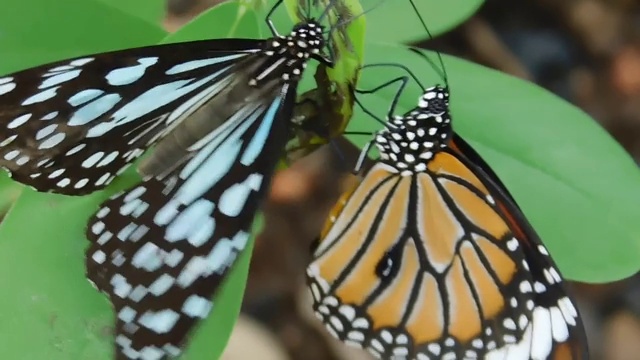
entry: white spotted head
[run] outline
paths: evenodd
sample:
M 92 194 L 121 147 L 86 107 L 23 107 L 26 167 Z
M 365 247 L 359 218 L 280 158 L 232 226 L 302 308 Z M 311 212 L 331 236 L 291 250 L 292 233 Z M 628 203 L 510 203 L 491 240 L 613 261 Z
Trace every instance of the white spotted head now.
M 420 112 L 428 114 L 433 114 L 435 115 L 444 113 L 449 111 L 449 93 L 448 89 L 439 85 L 437 85 L 426 89 L 422 95 L 419 100 L 418 107 Z
M 298 52 L 309 53 L 309 56 L 320 54 L 325 44 L 325 42 L 322 25 L 314 21 L 309 21 L 295 25 L 291 32 L 285 39 L 293 41 L 290 51 L 297 54 Z
M 260 67 L 253 78 L 249 83 L 254 86 L 263 81 L 279 77 L 286 82 L 296 82 L 300 79 L 309 59 L 313 58 L 321 62 L 325 63 L 329 62 L 322 52 L 326 43 L 324 37 L 322 25 L 315 21 L 310 21 L 297 24 L 287 36 L 278 36 L 266 41 L 266 45 L 262 54 L 271 58 L 266 64 Z
M 435 86 L 425 90 L 418 103 L 416 108 L 403 116 L 397 116 L 389 120 L 384 129 L 377 133 L 375 143 L 380 153 L 381 160 L 405 175 L 409 175 L 413 173 L 426 171 L 428 163 L 439 150 L 448 146 L 453 132 L 451 125 L 451 118 L 449 112 L 449 94 L 447 88 L 440 86 Z

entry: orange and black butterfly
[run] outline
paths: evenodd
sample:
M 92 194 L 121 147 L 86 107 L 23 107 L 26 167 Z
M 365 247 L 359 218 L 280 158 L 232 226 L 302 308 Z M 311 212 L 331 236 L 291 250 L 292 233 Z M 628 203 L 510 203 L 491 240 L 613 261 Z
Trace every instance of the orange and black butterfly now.
M 380 359 L 587 359 L 588 355 L 583 326 L 576 307 L 553 260 L 511 195 L 493 171 L 467 143 L 453 131 L 449 108 L 449 85 L 427 88 L 415 108 L 402 116 L 393 116 L 393 106 L 384 128 L 375 134 L 373 142 L 381 156 L 352 190 L 346 193 L 334 208 L 322 234 L 307 273 L 315 313 L 333 335 L 347 344 L 365 348 Z

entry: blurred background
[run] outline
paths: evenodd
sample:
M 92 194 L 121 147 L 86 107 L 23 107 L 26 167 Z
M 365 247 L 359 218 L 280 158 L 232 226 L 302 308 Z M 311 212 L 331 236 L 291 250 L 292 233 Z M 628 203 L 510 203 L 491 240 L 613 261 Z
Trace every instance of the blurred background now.
M 419 43 L 423 47 L 458 56 L 534 82 L 583 109 L 609 131 L 636 160 L 640 162 L 640 2 L 635 0 L 522 0 L 517 2 L 505 0 L 487 0 L 478 13 L 463 24 L 436 39 Z M 257 239 L 241 316 L 222 360 L 242 360 L 252 358 L 267 360 L 344 360 L 372 359 L 367 353 L 356 349 L 347 348 L 328 336 L 311 312 L 304 282 L 304 269 L 310 258 L 309 246 L 320 229 L 326 215 L 340 192 L 351 179 L 344 175 L 344 166 L 330 149 L 323 148 L 278 174 L 265 210 L 265 230 Z M 574 283 L 573 286 L 590 341 L 591 358 L 595 360 L 640 360 L 640 275 L 615 283 L 595 285 Z M 204 10 L 225 0 L 168 0 L 163 25 L 169 31 L 174 31 Z

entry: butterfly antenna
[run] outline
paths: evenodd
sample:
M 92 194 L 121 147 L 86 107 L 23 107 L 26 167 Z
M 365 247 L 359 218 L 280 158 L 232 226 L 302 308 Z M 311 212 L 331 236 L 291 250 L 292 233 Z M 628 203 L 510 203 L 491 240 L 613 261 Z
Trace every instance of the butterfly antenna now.
M 423 58 L 427 60 L 431 67 L 438 73 L 445 83 L 446 86 L 449 87 L 448 78 L 446 71 L 445 65 L 440 52 L 436 52 L 440 66 L 440 70 L 431 59 L 419 50 L 412 47 L 410 49 Z M 409 0 L 409 1 L 420 21 L 423 27 L 427 33 L 430 40 L 434 39 L 430 31 L 413 0 Z
M 416 54 L 429 63 L 433 70 L 442 78 L 445 83 L 447 87 L 449 86 L 448 81 L 446 74 L 446 72 L 441 71 L 431 58 L 425 54 L 422 50 L 414 47 L 408 47 L 408 49 Z
M 326 33 L 330 33 L 336 29 L 344 26 L 356 20 L 360 17 L 365 15 L 371 11 L 374 10 L 380 6 L 385 0 L 381 0 L 372 7 L 355 16 L 349 16 L 346 20 L 339 22 L 326 31 L 325 30 L 325 35 Z
M 362 66 L 361 69 L 376 67 L 393 67 L 401 69 L 407 73 L 415 82 L 420 88 L 422 90 L 426 89 L 425 88 L 422 83 L 418 78 L 413 71 L 410 70 L 407 66 L 397 63 L 374 63 L 372 64 L 367 64 Z
M 327 16 L 332 7 L 334 7 L 337 2 L 337 0 L 330 0 L 329 3 L 319 17 L 318 16 L 317 22 L 320 23 L 324 20 L 325 16 Z
M 306 9 L 305 7 L 306 13 L 304 17 L 304 20 L 308 21 L 312 19 L 312 9 L 314 9 L 317 5 L 317 0 L 306 0 Z
M 274 37 L 280 36 L 280 35 L 277 31 L 273 22 L 271 18 L 276 9 L 282 4 L 284 0 L 278 0 L 270 10 L 267 15 L 265 20 L 271 32 Z

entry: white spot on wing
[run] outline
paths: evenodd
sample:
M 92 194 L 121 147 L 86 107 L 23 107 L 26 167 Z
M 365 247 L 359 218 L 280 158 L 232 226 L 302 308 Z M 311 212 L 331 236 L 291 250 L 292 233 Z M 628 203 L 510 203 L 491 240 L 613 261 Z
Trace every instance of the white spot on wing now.
M 67 186 L 71 183 L 71 180 L 69 178 L 65 178 L 65 179 L 60 180 L 56 185 L 61 188 L 63 188 Z
M 550 313 L 547 309 L 540 307 L 536 307 L 533 311 L 533 316 L 532 325 L 533 327 L 531 349 L 531 359 L 547 359 L 552 347 L 552 330 Z
M 22 125 L 28 121 L 31 117 L 32 115 L 31 113 L 27 113 L 18 117 L 13 120 L 8 124 L 7 123 L 7 128 L 12 129 L 16 128 Z
M 143 326 L 159 334 L 163 334 L 169 332 L 173 327 L 179 318 L 179 314 L 174 311 L 170 309 L 166 309 L 157 312 L 147 311 L 139 318 L 138 322 Z
M 41 120 L 49 120 L 53 119 L 58 115 L 58 111 L 54 111 L 52 112 L 47 114 L 42 117 Z
M 39 141 L 40 140 L 48 136 L 53 133 L 53 132 L 58 126 L 59 125 L 54 123 L 42 128 L 36 133 L 35 140 Z
M 72 70 L 74 71 L 69 71 L 54 75 L 44 80 L 38 88 L 43 89 L 66 82 L 75 78 L 79 76 L 82 70 Z
M 30 105 L 36 103 L 40 103 L 50 99 L 56 96 L 56 93 L 60 86 L 56 86 L 42 91 L 36 94 L 35 94 L 23 101 L 21 105 L 26 106 L 26 105 Z
M 175 278 L 165 273 L 164 273 L 149 286 L 149 292 L 155 296 L 160 296 L 167 292 L 175 282 Z
M 107 94 L 96 99 L 79 108 L 72 116 L 67 124 L 70 126 L 79 126 L 84 125 L 99 118 L 114 108 L 115 105 L 122 99 L 120 95 L 116 94 Z M 88 131 L 87 137 L 93 137 L 89 134 L 94 127 Z M 103 133 L 99 135 L 105 134 Z
M 161 349 L 155 346 L 146 346 L 140 351 L 140 355 L 139 355 L 141 360 L 161 360 L 165 354 L 164 353 Z
M 182 312 L 189 316 L 193 318 L 197 317 L 200 318 L 205 318 L 208 314 L 211 309 L 212 305 L 210 301 L 200 296 L 196 295 L 190 295 L 184 303 L 182 308 Z
M 568 297 L 564 297 L 558 301 L 558 306 L 561 311 L 563 314 L 566 322 L 574 327 L 576 324 L 575 318 L 577 317 L 577 313 L 571 302 Z
M 129 299 L 134 300 L 132 301 L 138 302 L 144 298 L 144 296 L 146 296 L 148 292 L 147 288 L 141 285 L 139 285 L 133 289 L 129 295 Z
M 157 63 L 158 59 L 157 57 L 138 58 L 138 64 L 132 66 L 116 69 L 109 72 L 106 76 L 106 80 L 110 85 L 119 86 L 131 84 L 137 81 L 144 76 L 144 74 L 147 68 Z
M 260 152 L 263 151 L 268 136 L 275 120 L 276 111 L 280 108 L 281 101 L 277 97 L 269 107 L 262 119 L 260 126 L 251 140 L 240 160 L 243 165 L 248 166 L 254 163 Z
M 188 71 L 215 64 L 235 59 L 247 54 L 236 54 L 234 55 L 229 55 L 224 57 L 220 57 L 208 59 L 196 60 L 189 61 L 184 63 L 178 64 L 166 71 L 166 75 L 172 75 Z
M 109 178 L 111 174 L 112 173 L 105 173 L 96 181 L 95 186 L 101 186 L 106 183 L 106 182 Z
M 524 359 L 537 359 L 530 354 L 531 350 L 531 347 L 536 345 L 531 344 L 532 338 L 532 329 L 530 325 L 524 332 L 521 339 L 518 343 L 507 345 L 494 350 L 491 348 L 495 348 L 495 342 L 491 342 L 492 346 L 487 346 L 488 349 L 492 349 L 492 351 L 488 352 L 485 358 L 487 360 Z
M 17 157 L 20 153 L 20 151 L 18 150 L 12 150 L 4 155 L 4 159 L 7 160 L 12 160 Z
M 167 227 L 165 237 L 167 241 L 173 242 L 185 239 L 192 236 L 197 233 L 202 231 L 203 228 L 207 232 L 198 237 L 201 240 L 192 245 L 199 246 L 212 236 L 215 224 L 211 216 L 215 206 L 211 201 L 204 199 L 199 199 L 181 212 Z
M 94 60 L 94 58 L 88 57 L 86 58 L 84 58 L 76 59 L 70 62 L 70 65 L 77 66 L 82 66 Z
M 110 283 L 113 287 L 113 293 L 121 298 L 126 298 L 131 291 L 132 287 L 123 276 L 119 274 L 115 274 L 111 279 Z
M 109 164 L 115 160 L 119 154 L 119 152 L 117 151 L 113 151 L 108 155 L 103 158 L 96 166 L 99 167 L 105 166 Z
M 563 342 L 567 340 L 569 336 L 569 331 L 567 325 L 563 316 L 559 308 L 555 307 L 550 308 L 551 322 L 552 331 L 553 339 L 557 342 Z
M 74 186 L 74 188 L 79 189 L 85 186 L 89 181 L 89 179 L 88 178 L 84 178 L 75 183 Z
M 96 214 L 95 216 L 98 218 L 103 218 L 111 212 L 109 211 L 111 211 L 109 207 L 102 207 Z M 63 171 L 65 170 L 63 169 L 62 169 Z
M 95 252 L 94 252 L 92 256 L 92 258 L 96 263 L 101 264 L 106 260 L 106 255 L 103 251 L 99 250 Z
M 86 148 L 86 144 L 82 143 L 81 143 L 71 148 L 73 149 L 68 150 L 65 155 L 68 156 L 72 155 L 78 152 L 84 148 L 85 146 Z
M 17 137 L 17 135 L 13 135 L 9 137 L 8 137 L 1 142 L 0 143 L 0 147 L 3 147 L 9 144 L 14 141 Z
M 219 203 L 219 210 L 226 215 L 232 217 L 238 216 L 244 207 L 251 191 L 257 192 L 261 186 L 263 177 L 262 175 L 255 173 L 249 176 L 241 183 L 235 184 L 230 187 L 221 195 Z
M 50 137 L 41 143 L 38 147 L 39 150 L 48 149 L 52 148 L 58 145 L 64 140 L 66 136 L 65 133 L 58 133 Z
M 219 241 L 213 248 L 206 258 L 199 256 L 194 257 L 189 260 L 178 277 L 177 281 L 180 286 L 185 288 L 191 285 L 194 281 L 200 277 L 205 277 L 210 275 L 215 272 L 220 273 L 231 265 L 235 260 L 238 252 L 242 250 L 246 245 L 249 234 L 241 231 L 236 234 L 232 240 L 224 238 Z
M 132 214 L 136 208 L 142 204 L 141 200 L 137 198 L 134 198 L 127 202 L 123 202 L 125 203 L 120 207 L 119 212 L 120 214 L 124 216 L 128 216 Z
M 12 78 L 8 77 L 10 78 L 4 78 L 1 80 L 6 81 L 9 79 L 8 82 L 7 82 L 0 84 L 0 95 L 3 95 L 10 92 L 14 89 L 16 88 L 16 84 L 13 82 L 11 82 Z
M 73 95 L 68 99 L 68 103 L 74 107 L 76 107 L 94 99 L 103 94 L 104 94 L 104 91 L 97 89 L 85 89 Z
M 81 166 L 85 168 L 90 168 L 94 166 L 104 155 L 104 152 L 100 151 L 93 154 L 82 162 Z
M 124 322 L 129 323 L 133 321 L 135 317 L 136 313 L 136 311 L 130 307 L 126 306 L 125 305 L 118 313 L 118 318 Z
M 162 255 L 165 252 L 159 248 L 159 247 L 152 243 L 146 243 L 136 252 L 131 260 L 131 264 L 137 268 L 143 269 L 150 272 L 154 271 L 158 269 L 162 266 L 163 262 Z
M 26 164 L 30 159 L 29 157 L 25 155 L 16 160 L 16 164 L 20 166 L 22 166 Z
M 192 245 L 196 247 L 202 246 L 204 244 L 212 237 L 215 229 L 215 222 L 214 218 L 207 218 L 193 231 L 188 235 L 187 241 Z

